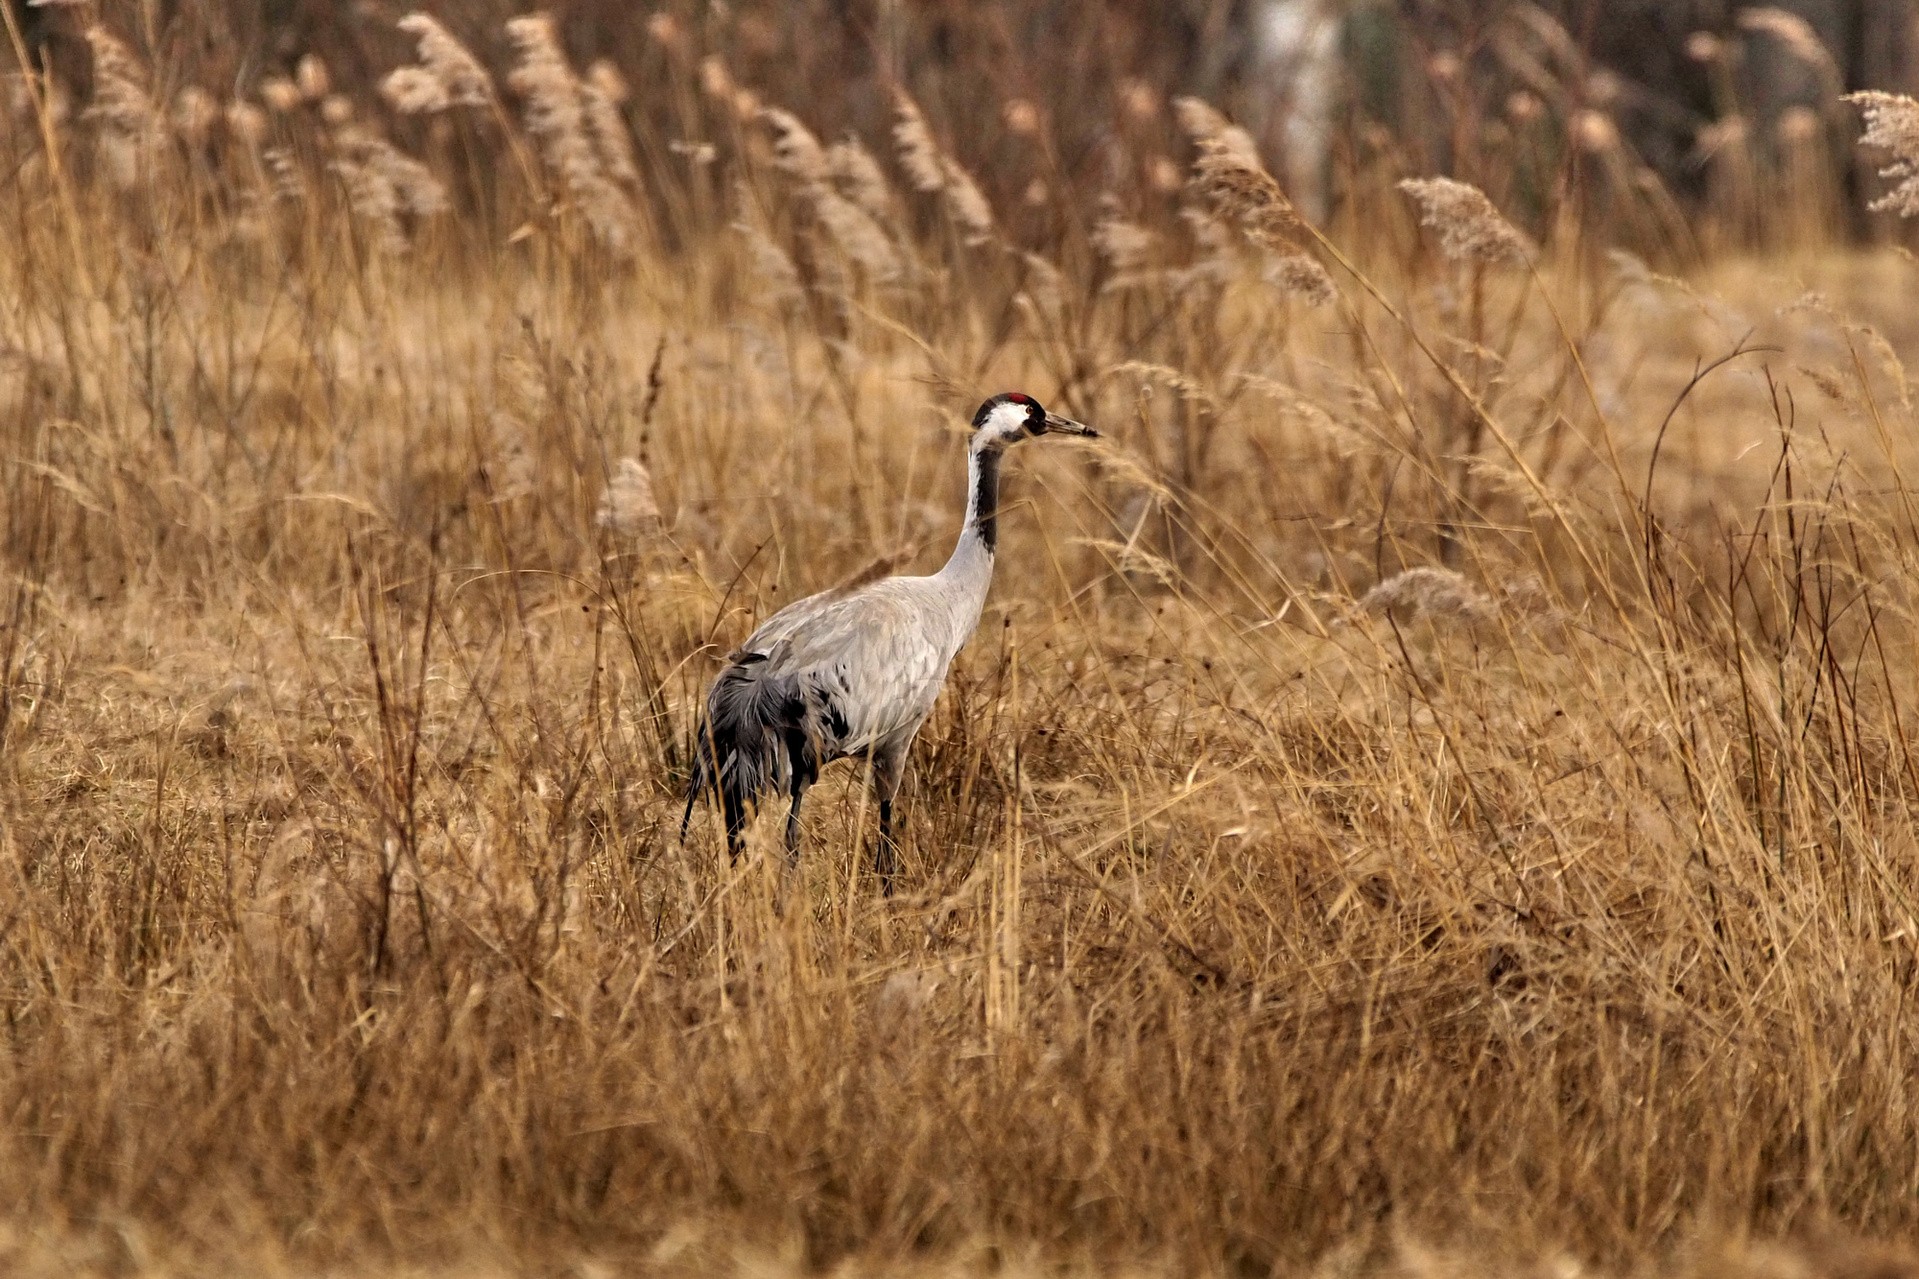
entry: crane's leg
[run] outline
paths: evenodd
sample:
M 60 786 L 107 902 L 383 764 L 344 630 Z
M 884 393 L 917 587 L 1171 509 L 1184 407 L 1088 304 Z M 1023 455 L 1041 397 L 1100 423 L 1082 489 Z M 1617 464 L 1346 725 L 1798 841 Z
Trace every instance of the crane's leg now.
M 881 797 L 878 802 L 879 814 L 879 833 L 875 853 L 875 868 L 881 880 L 883 895 L 890 897 L 893 893 L 898 861 L 898 848 L 893 829 L 893 799 Z
M 743 847 L 743 833 L 746 822 L 746 806 L 744 800 L 722 784 L 720 788 L 727 846 L 730 865 L 736 865 Z
M 785 845 L 789 868 L 798 868 L 801 834 L 800 811 L 807 784 L 800 770 L 794 769 L 794 776 L 790 789 L 791 803 L 785 829 Z
M 875 850 L 875 869 L 881 881 L 883 894 L 890 897 L 893 892 L 899 859 L 893 821 L 894 800 L 901 784 L 905 759 L 911 738 L 896 745 L 884 744 L 873 752 L 871 764 L 871 782 L 879 813 L 879 836 Z

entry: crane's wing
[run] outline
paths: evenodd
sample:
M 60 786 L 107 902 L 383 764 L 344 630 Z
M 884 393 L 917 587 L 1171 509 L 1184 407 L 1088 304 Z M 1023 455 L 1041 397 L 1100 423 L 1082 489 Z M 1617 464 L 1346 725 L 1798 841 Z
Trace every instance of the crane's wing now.
M 698 795 L 708 788 L 718 789 L 730 824 L 765 792 L 789 788 L 797 770 L 807 783 L 824 763 L 916 729 L 932 708 L 953 653 L 943 624 L 946 613 L 920 584 L 926 579 L 887 579 L 848 593 L 829 593 L 797 601 L 765 621 L 743 644 L 709 690 L 688 799 L 687 815 Z
M 856 753 L 895 733 L 917 726 L 931 710 L 956 646 L 945 636 L 947 612 L 925 587 L 926 579 L 885 579 L 850 593 L 810 597 L 772 616 L 741 646 L 741 655 L 764 654 L 768 677 L 793 681 L 806 696 L 822 699 L 821 712 L 833 721 L 832 754 Z

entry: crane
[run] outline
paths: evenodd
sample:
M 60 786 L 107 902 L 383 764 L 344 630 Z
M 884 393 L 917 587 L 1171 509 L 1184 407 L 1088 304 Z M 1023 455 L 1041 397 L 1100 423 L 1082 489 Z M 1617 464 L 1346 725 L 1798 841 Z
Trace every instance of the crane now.
M 784 840 L 790 865 L 798 863 L 801 801 L 825 764 L 849 756 L 866 760 L 881 825 L 874 866 L 889 897 L 898 860 L 892 812 L 910 745 L 932 709 L 953 659 L 975 631 L 992 578 L 996 548 L 999 471 L 1004 451 L 1024 439 L 1049 434 L 1098 437 L 1092 427 L 1047 411 L 1036 399 L 1018 392 L 987 398 L 973 417 L 968 452 L 968 496 L 964 525 L 945 567 L 930 576 L 893 576 L 804 598 L 773 613 L 733 653 L 707 694 L 681 829 L 683 841 L 698 797 L 710 790 L 718 794 L 730 858 L 738 858 L 748 814 L 769 791 L 790 797 Z

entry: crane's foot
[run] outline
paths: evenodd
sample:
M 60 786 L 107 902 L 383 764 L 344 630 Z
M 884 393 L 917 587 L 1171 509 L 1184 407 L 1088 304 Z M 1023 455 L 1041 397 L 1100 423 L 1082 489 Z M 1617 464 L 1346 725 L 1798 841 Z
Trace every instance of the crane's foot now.
M 874 866 L 881 882 L 882 894 L 889 899 L 894 894 L 895 878 L 899 860 L 897 843 L 893 833 L 893 805 L 890 798 L 882 797 L 879 802 L 879 837 L 875 847 Z

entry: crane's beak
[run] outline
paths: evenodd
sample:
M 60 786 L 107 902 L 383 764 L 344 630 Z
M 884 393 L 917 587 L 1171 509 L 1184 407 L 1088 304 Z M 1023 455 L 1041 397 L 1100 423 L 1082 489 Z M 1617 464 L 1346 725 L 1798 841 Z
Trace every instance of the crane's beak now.
M 1045 432 L 1092 438 L 1098 438 L 1099 434 L 1096 430 L 1077 421 L 1049 412 L 1045 415 L 1044 424 Z

